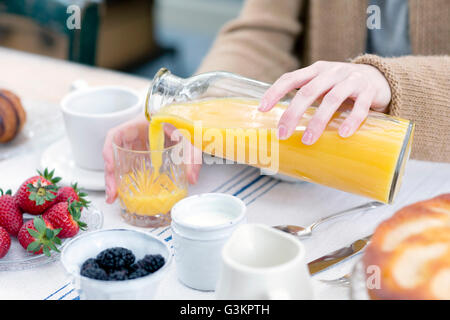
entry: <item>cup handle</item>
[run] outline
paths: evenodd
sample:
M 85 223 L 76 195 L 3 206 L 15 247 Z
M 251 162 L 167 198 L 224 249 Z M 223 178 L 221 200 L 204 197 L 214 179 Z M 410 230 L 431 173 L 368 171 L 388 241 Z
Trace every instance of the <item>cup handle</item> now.
M 277 289 L 275 290 L 270 291 L 266 294 L 266 298 L 269 300 L 292 300 L 292 298 L 288 291 L 281 289 Z
M 88 88 L 89 87 L 88 82 L 82 79 L 79 79 L 72 82 L 70 87 L 70 91 L 74 91 Z

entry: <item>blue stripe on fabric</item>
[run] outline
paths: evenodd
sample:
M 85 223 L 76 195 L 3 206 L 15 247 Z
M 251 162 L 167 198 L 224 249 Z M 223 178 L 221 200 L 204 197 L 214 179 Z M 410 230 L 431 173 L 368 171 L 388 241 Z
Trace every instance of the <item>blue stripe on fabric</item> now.
M 243 170 L 238 173 L 218 187 L 212 190 L 211 192 L 216 192 L 220 190 L 220 189 L 224 187 L 229 183 L 243 174 L 247 171 L 253 168 L 249 166 Z
M 51 294 L 45 298 L 44 299 L 44 300 L 48 300 L 48 299 L 56 294 L 68 286 L 70 283 L 65 284 L 63 287 L 60 288 L 56 291 Z
M 269 184 L 269 183 L 274 179 L 269 177 L 269 179 L 270 180 L 266 181 L 256 188 L 241 198 L 241 200 L 244 200 L 249 197 L 255 194 L 255 193 L 263 188 Z
M 235 196 L 239 195 L 241 193 L 260 180 L 266 176 L 260 175 L 255 179 L 251 181 L 251 182 L 244 186 L 240 189 L 234 193 L 232 194 Z
M 246 179 L 258 172 L 258 169 L 256 169 L 254 170 L 240 179 L 235 183 L 226 189 L 222 191 L 224 193 L 230 190 L 239 184 Z
M 71 293 L 75 291 L 75 290 L 73 287 L 72 289 L 59 298 L 58 300 L 61 300 L 65 297 Z
M 248 205 L 249 205 L 254 202 L 254 201 L 262 196 L 268 192 L 281 182 L 282 181 L 277 181 L 273 184 L 267 189 L 256 197 L 250 201 L 245 204 Z
M 167 227 L 159 233 L 156 235 L 159 236 L 161 235 L 170 229 L 170 227 L 171 226 Z

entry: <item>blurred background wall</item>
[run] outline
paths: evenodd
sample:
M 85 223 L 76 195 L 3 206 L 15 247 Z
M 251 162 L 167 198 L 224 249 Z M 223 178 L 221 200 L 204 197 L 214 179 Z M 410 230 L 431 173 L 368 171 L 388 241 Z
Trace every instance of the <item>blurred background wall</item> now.
M 176 52 L 175 56 L 170 59 L 162 59 L 161 63 L 168 66 L 173 69 L 175 74 L 187 76 L 194 72 L 211 45 L 217 33 L 223 24 L 238 16 L 243 0 L 158 0 L 155 4 L 155 15 L 156 37 L 161 45 L 168 48 L 174 48 Z M 139 72 L 144 72 L 155 67 L 154 63 L 150 63 L 147 67 L 145 65 Z M 156 61 L 156 66 L 161 62 Z
M 163 65 L 176 74 L 184 77 L 191 75 L 195 71 L 214 40 L 216 34 L 223 24 L 237 16 L 244 0 L 0 0 L 0 46 L 6 47 L 105 68 L 120 70 L 149 78 Z M 73 12 L 67 9 L 74 5 L 80 9 L 79 28 L 71 29 L 67 23 Z

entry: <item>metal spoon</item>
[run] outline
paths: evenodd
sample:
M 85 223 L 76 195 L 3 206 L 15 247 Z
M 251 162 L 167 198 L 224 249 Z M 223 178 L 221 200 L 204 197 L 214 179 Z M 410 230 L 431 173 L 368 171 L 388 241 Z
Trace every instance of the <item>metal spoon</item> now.
M 326 284 L 330 285 L 343 286 L 350 286 L 351 280 L 351 274 L 347 274 L 337 279 L 320 279 L 319 281 Z
M 364 211 L 376 208 L 385 205 L 379 202 L 373 201 L 354 207 L 338 212 L 332 215 L 318 220 L 310 225 L 306 227 L 291 225 L 282 225 L 274 226 L 274 228 L 278 229 L 285 232 L 289 233 L 298 237 L 306 237 L 311 236 L 314 228 L 323 223 L 336 218 L 344 216 L 348 214 L 364 210 Z

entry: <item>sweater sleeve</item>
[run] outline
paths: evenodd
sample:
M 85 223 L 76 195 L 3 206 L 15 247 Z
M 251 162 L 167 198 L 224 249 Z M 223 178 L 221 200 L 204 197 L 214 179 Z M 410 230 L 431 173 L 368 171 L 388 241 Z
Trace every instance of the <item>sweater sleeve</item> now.
M 392 115 L 411 120 L 416 124 L 411 157 L 416 159 L 443 162 L 450 162 L 450 56 L 408 56 L 392 58 L 383 58 L 378 56 L 365 54 L 356 58 L 351 62 L 371 65 L 377 68 L 383 73 L 390 85 L 392 96 L 388 111 Z
M 211 71 L 226 71 L 231 72 L 262 81 L 272 83 L 283 73 L 299 68 L 298 59 L 293 53 L 295 43 L 299 36 L 301 28 L 299 16 L 303 0 L 247 0 L 238 18 L 224 25 L 216 38 L 215 42 L 196 73 L 201 73 Z

